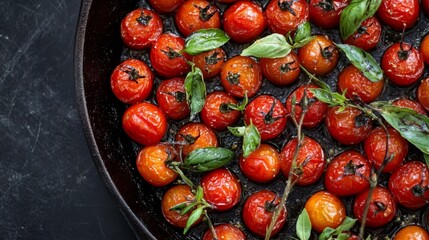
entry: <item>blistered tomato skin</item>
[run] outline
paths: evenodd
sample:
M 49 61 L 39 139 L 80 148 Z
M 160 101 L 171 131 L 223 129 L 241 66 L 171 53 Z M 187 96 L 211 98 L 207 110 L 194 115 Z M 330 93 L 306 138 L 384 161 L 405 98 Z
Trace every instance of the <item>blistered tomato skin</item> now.
M 291 51 L 287 56 L 280 58 L 261 58 L 260 63 L 263 75 L 272 83 L 279 86 L 285 86 L 290 84 L 294 82 L 298 79 L 300 72 L 301 72 L 297 55 Z
M 364 51 L 368 51 L 376 47 L 379 41 L 381 36 L 382 28 L 380 23 L 377 19 L 376 17 L 371 17 L 364 21 L 355 33 L 348 38 L 344 41 L 347 44 L 353 45 L 358 47 L 364 50 Z
M 281 167 L 281 163 L 279 154 L 277 150 L 273 147 L 267 144 L 262 144 L 247 157 L 240 156 L 239 164 L 240 168 L 244 175 L 252 181 L 260 183 L 270 182 L 277 176 L 279 172 Z
M 429 200 L 429 170 L 426 164 L 418 161 L 412 161 L 406 163 L 393 172 L 389 180 L 388 187 L 399 204 L 407 208 L 415 210 L 421 208 L 425 206 Z
M 418 102 L 412 100 L 406 99 L 398 99 L 393 102 L 392 105 L 403 108 L 408 108 L 413 110 L 419 114 L 425 115 L 426 113 L 424 107 Z
M 310 73 L 322 76 L 332 72 L 337 65 L 339 57 L 339 53 L 333 42 L 325 36 L 321 35 L 314 35 L 313 39 L 303 47 L 299 48 L 298 53 L 298 58 L 301 65 L 307 69 Z
M 426 78 L 421 81 L 419 86 L 417 90 L 417 98 L 422 107 L 427 111 L 429 111 L 429 78 Z
M 429 240 L 429 233 L 422 227 L 415 225 L 410 225 L 402 228 L 394 235 L 393 240 Z
M 205 125 L 201 123 L 195 123 L 191 122 L 181 127 L 176 135 L 176 141 L 186 143 L 182 146 L 178 146 L 182 148 L 182 156 L 186 156 L 194 150 L 201 148 L 212 147 L 218 147 L 218 141 L 215 132 Z
M 247 240 L 246 236 L 241 229 L 233 225 L 229 224 L 221 224 L 214 227 L 215 233 L 216 233 L 217 239 L 224 240 Z M 202 238 L 202 240 L 215 240 L 209 228 L 204 234 Z
M 150 4 L 157 12 L 164 13 L 170 13 L 177 9 L 184 1 L 185 0 L 148 0 Z
M 310 20 L 316 25 L 322 28 L 329 29 L 337 27 L 339 24 L 340 19 L 340 15 L 342 11 L 348 4 L 349 0 L 310 0 L 309 6 L 309 10 Z
M 220 74 L 223 65 L 226 60 L 226 55 L 223 49 L 221 48 L 216 48 L 216 49 L 205 52 L 195 55 L 192 58 L 192 62 L 195 63 L 196 68 L 197 67 L 202 71 L 204 79 L 207 80 L 212 78 Z
M 216 130 L 225 130 L 229 126 L 233 125 L 240 118 L 241 114 L 239 111 L 229 108 L 227 104 L 238 104 L 238 101 L 233 97 L 222 91 L 217 91 L 207 95 L 205 104 L 201 112 L 201 118 L 204 123 L 212 128 Z
M 121 25 L 121 36 L 124 44 L 133 49 L 144 49 L 148 48 L 159 38 L 163 31 L 163 24 L 161 19 L 158 14 L 152 11 L 147 9 L 140 8 L 131 12 L 122 20 Z
M 419 17 L 420 9 L 420 5 L 418 0 L 383 0 L 377 12 L 379 18 L 391 28 L 396 31 L 401 31 L 404 29 L 409 29 L 413 27 L 416 23 Z
M 175 120 L 180 120 L 188 117 L 190 113 L 190 109 L 186 101 L 186 95 L 184 85 L 184 78 L 173 78 L 166 80 L 162 81 L 157 90 L 156 95 L 157 102 L 162 110 L 168 118 Z
M 309 6 L 306 0 L 298 0 L 294 1 L 290 0 L 270 0 L 266 8 L 265 13 L 267 17 L 268 26 L 271 31 L 275 33 L 279 33 L 285 35 L 289 32 L 297 29 L 298 25 L 308 20 L 309 18 Z
M 116 67 L 111 76 L 110 81 L 111 88 L 116 97 L 121 101 L 128 104 L 132 104 L 140 102 L 146 99 L 150 94 L 152 90 L 154 76 L 150 68 L 143 62 L 139 60 L 135 59 L 128 59 L 123 62 L 118 66 Z
M 165 116 L 163 112 L 156 106 L 150 103 L 146 102 L 141 102 L 143 103 L 138 103 L 131 106 L 126 110 L 122 118 L 122 126 L 124 130 L 131 139 L 138 143 L 142 145 L 150 145 L 154 144 L 159 143 L 165 134 L 167 130 L 168 124 Z

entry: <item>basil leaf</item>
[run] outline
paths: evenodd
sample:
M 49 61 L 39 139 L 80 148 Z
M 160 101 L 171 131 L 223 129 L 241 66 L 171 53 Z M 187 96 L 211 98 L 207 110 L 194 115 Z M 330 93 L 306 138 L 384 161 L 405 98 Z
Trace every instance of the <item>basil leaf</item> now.
M 319 236 L 319 240 L 326 240 L 331 239 L 334 235 L 338 237 L 335 239 L 347 239 L 349 236 L 349 234 L 344 232 L 348 231 L 353 227 L 357 220 L 349 217 L 345 217 L 347 218 L 342 222 L 342 224 L 335 229 L 329 227 L 325 228 Z
M 196 202 L 201 202 L 202 199 L 204 195 L 203 194 L 203 188 L 200 186 L 198 186 L 196 193 Z
M 245 132 L 246 127 L 242 126 L 243 127 L 228 127 L 230 126 L 227 127 L 230 132 L 234 135 L 238 137 L 243 137 Z
M 186 234 L 187 232 L 193 224 L 197 222 L 203 213 L 203 207 L 200 207 L 198 208 L 192 212 L 187 221 L 186 226 L 183 232 L 183 234 Z
M 311 36 L 311 26 L 309 22 L 307 21 L 308 22 L 301 23 L 297 28 L 296 35 L 295 33 L 293 48 L 299 48 L 305 45 L 309 42 L 315 37 Z
M 206 93 L 206 88 L 205 83 L 203 77 L 202 71 L 192 63 L 190 63 L 191 67 L 191 72 L 188 73 L 185 79 L 185 83 L 184 83 L 186 95 L 186 99 L 191 111 L 190 116 L 190 121 L 192 121 L 195 117 L 202 109 L 205 103 Z
M 258 148 L 261 142 L 261 139 L 260 134 L 257 128 L 251 123 L 250 125 L 246 126 L 244 133 L 243 140 L 243 147 L 242 145 L 243 152 L 243 156 L 246 157 L 256 149 Z
M 222 46 L 231 39 L 225 34 L 225 32 L 219 29 L 212 29 L 204 29 L 196 31 L 187 37 L 185 41 L 185 47 L 184 51 L 191 55 L 195 55 L 204 52 L 212 50 Z
M 240 104 L 232 104 L 228 103 L 227 106 L 231 109 L 239 111 L 244 111 L 246 106 L 248 102 L 248 98 L 246 93 L 243 100 Z
M 311 223 L 309 216 L 305 208 L 304 208 L 300 215 L 298 217 L 296 225 L 296 231 L 297 235 L 300 240 L 307 240 L 310 238 L 312 226 Z
M 328 227 L 326 227 L 319 236 L 318 240 L 327 240 L 335 233 L 335 229 Z
M 347 98 L 343 95 L 346 93 L 340 94 L 336 92 L 332 92 L 329 90 L 324 89 L 320 88 L 310 88 L 312 89 L 307 89 L 320 101 L 328 104 L 331 106 L 340 106 L 344 107 L 347 102 Z
M 336 44 L 336 46 L 344 52 L 351 63 L 363 73 L 365 77 L 366 77 L 372 82 L 380 82 L 383 78 L 383 71 L 374 58 L 370 54 L 359 48 L 351 45 L 345 44 Z
M 276 33 L 272 34 L 257 40 L 251 45 L 242 51 L 241 56 L 252 56 L 260 58 L 277 58 L 284 57 L 290 53 L 293 47 L 288 43 L 286 39 L 283 35 Z
M 228 149 L 224 148 L 210 147 L 206 147 L 208 148 L 203 148 L 197 149 L 188 154 L 183 163 L 182 167 L 191 171 L 200 172 L 210 171 L 218 168 L 223 166 L 227 164 L 235 157 L 234 152 Z
M 336 240 L 347 240 L 350 236 L 352 234 L 346 233 L 340 233 L 336 238 Z
M 429 155 L 428 154 L 424 154 L 424 159 L 427 166 L 429 167 Z
M 357 220 L 349 217 L 346 217 L 346 218 L 343 222 L 338 228 L 337 226 L 337 230 L 341 232 L 350 230 L 353 227 Z

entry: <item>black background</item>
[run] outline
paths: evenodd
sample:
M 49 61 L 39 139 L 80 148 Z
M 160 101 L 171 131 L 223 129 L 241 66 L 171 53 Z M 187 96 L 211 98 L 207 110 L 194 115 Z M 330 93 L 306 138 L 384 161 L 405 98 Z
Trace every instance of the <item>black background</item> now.
M 76 0 L 0 0 L 0 229 L 0 239 L 135 239 L 132 231 L 121 213 L 117 204 L 107 192 L 96 171 L 84 137 L 77 108 L 75 93 L 73 71 L 73 47 L 80 2 Z

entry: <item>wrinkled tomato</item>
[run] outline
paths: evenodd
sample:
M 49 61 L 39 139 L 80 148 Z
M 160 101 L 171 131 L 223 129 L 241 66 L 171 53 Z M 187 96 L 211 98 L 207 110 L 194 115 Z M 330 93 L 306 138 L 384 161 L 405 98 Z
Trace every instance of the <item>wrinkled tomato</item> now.
M 159 106 L 168 118 L 175 120 L 180 120 L 186 118 L 190 113 L 190 109 L 186 101 L 186 95 L 184 85 L 184 78 L 173 78 L 166 80 L 162 81 L 158 88 L 156 92 L 156 99 Z

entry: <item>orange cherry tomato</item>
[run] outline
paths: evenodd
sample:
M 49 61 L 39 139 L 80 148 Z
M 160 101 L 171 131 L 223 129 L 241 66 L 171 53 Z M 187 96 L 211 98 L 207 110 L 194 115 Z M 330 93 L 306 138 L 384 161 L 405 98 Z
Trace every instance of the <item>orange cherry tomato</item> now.
M 395 235 L 394 234 L 393 240 L 429 240 L 429 233 L 423 228 L 419 226 L 415 225 L 412 225 L 401 228 Z
M 278 151 L 273 147 L 267 144 L 261 144 L 257 149 L 253 151 L 250 155 L 246 157 L 240 156 L 239 164 L 240 168 L 244 175 L 252 181 L 260 183 L 268 182 L 274 179 L 278 174 L 280 170 L 281 164 L 280 157 Z
M 218 147 L 218 141 L 215 132 L 205 125 L 201 123 L 195 123 L 191 122 L 181 127 L 176 135 L 176 141 L 186 143 L 182 146 L 178 146 L 182 148 L 182 156 L 186 156 L 193 151 L 200 148 L 213 147 Z
M 333 42 L 325 36 L 321 35 L 315 35 L 313 39 L 308 43 L 304 46 L 298 49 L 298 58 L 301 65 L 307 69 L 311 73 L 322 76 L 332 72 L 337 65 L 339 57 L 339 53 Z
M 417 98 L 419 102 L 426 111 L 429 111 L 429 78 L 426 78 L 421 81 L 419 86 L 417 90 Z
M 283 86 L 291 84 L 297 80 L 301 72 L 297 55 L 291 51 L 287 56 L 280 58 L 261 58 L 260 63 L 263 75 L 272 83 L 279 86 Z
M 223 65 L 226 60 L 226 55 L 223 49 L 221 48 L 216 48 L 216 49 L 201 53 L 193 56 L 192 60 L 195 64 L 195 66 L 199 68 L 202 72 L 205 80 L 210 79 L 220 74 Z

